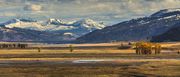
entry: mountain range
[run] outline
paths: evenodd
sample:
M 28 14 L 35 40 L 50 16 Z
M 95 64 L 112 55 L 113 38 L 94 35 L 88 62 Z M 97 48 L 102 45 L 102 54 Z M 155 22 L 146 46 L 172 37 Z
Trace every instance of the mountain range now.
M 148 41 L 175 41 L 180 39 L 180 38 L 173 38 L 178 34 L 180 26 L 180 11 L 179 7 L 174 9 L 167 9 L 161 10 L 149 16 L 140 18 L 133 19 L 126 21 L 121 22 L 117 24 L 110 26 L 106 26 L 100 23 L 96 22 L 91 19 L 85 19 L 74 21 L 65 21 L 58 19 L 53 19 L 53 18 L 46 20 L 42 21 L 38 20 L 35 20 L 31 18 L 19 18 L 8 20 L 10 21 L 2 22 L 0 25 L 0 41 L 39 41 L 46 42 L 57 41 L 66 42 L 64 41 L 73 42 L 71 41 L 78 43 L 96 43 L 101 42 L 122 41 L 143 41 L 141 40 Z
M 90 19 L 84 19 L 76 21 L 66 22 L 63 21 L 59 19 L 50 19 L 46 21 L 38 21 L 31 18 L 19 18 L 15 19 L 12 19 L 8 21 L 4 22 L 0 24 L 0 32 L 1 36 L 0 37 L 0 41 L 71 41 L 78 37 L 79 37 L 93 31 L 97 29 L 101 29 L 105 27 L 104 25 L 96 22 Z
M 149 16 L 140 18 L 134 19 L 127 21 L 121 22 L 117 24 L 110 26 L 104 28 L 100 30 L 96 30 L 92 32 L 78 38 L 77 37 L 77 42 L 84 43 L 92 43 L 103 42 L 120 41 L 138 41 L 142 40 L 147 41 L 151 40 L 153 36 L 154 37 L 160 35 L 168 31 L 173 28 L 180 26 L 180 25 L 176 25 L 180 23 L 180 8 L 175 8 L 173 9 L 167 9 L 161 10 Z

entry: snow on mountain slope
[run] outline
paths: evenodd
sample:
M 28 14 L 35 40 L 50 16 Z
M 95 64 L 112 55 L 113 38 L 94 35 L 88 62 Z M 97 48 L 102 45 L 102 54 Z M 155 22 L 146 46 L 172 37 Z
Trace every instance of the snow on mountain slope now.
M 167 31 L 172 28 L 179 26 L 180 26 L 180 25 L 174 25 L 178 23 L 180 23 L 180 11 L 178 9 L 174 9 L 174 11 L 170 9 L 170 10 L 165 9 L 165 12 L 161 10 L 161 11 L 155 13 L 148 17 L 146 17 L 134 19 L 127 21 L 121 22 L 117 24 L 110 26 L 104 28 L 100 30 L 96 30 L 92 32 L 78 38 L 77 39 L 78 42 L 85 43 L 103 42 L 110 42 L 115 40 L 116 41 L 134 41 L 145 40 L 149 40 L 153 37 L 151 36 L 156 36 L 161 34 Z
M 103 24 L 100 24 L 90 19 L 85 19 L 78 21 L 72 24 L 75 26 L 79 26 L 89 29 L 101 29 L 105 27 Z
M 151 15 L 151 17 L 162 17 L 165 16 L 163 17 L 170 16 L 173 14 L 179 14 L 180 12 L 180 8 L 174 8 L 170 9 L 164 9 L 157 12 Z
M 4 23 L 4 26 L 7 28 L 17 28 L 28 29 L 32 30 L 45 31 L 53 31 L 54 29 L 58 30 L 62 30 L 67 28 L 65 27 L 62 25 L 63 26 L 51 24 L 50 23 L 44 24 L 43 23 L 34 21 L 35 22 L 29 21 L 25 20 L 27 21 L 22 21 L 22 19 L 13 19 L 11 20 L 10 20 Z
M 20 28 L 17 30 L 20 30 L 25 29 L 22 31 L 30 30 L 34 31 L 47 32 L 50 34 L 57 34 L 55 33 L 59 34 L 54 37 L 59 36 L 58 39 L 60 36 L 62 40 L 74 40 L 76 38 L 86 34 L 92 31 L 97 29 L 101 29 L 105 27 L 105 26 L 94 21 L 90 19 L 85 19 L 76 21 L 66 22 L 62 20 L 58 19 L 51 19 L 53 18 L 46 20 L 48 21 L 37 21 L 32 19 L 26 18 L 28 19 L 24 18 L 20 18 L 18 19 L 13 19 L 6 22 L 0 24 L 0 28 L 7 28 L 7 29 L 9 28 L 10 30 L 16 28 Z M 46 36 L 50 36 L 52 35 L 48 35 Z M 22 37 L 23 38 L 24 34 Z
M 39 23 L 35 22 L 27 22 L 21 21 L 18 19 L 14 19 L 12 20 L 16 20 L 16 22 L 12 22 L 8 24 L 5 25 L 6 28 L 19 28 L 26 29 L 37 30 L 40 31 L 48 29 L 47 28 L 43 26 Z M 12 21 L 11 19 L 10 21 Z
M 47 24 L 60 25 L 69 25 L 75 23 L 72 21 L 73 22 L 68 22 L 62 21 L 64 20 L 50 18 L 46 23 Z
M 69 22 L 65 22 L 58 19 L 50 19 L 47 21 L 42 22 L 38 21 L 40 22 L 34 21 L 28 22 L 28 20 L 26 20 L 26 22 L 19 19 L 13 19 L 8 21 L 2 24 L 6 26 L 4 27 L 11 28 L 17 28 L 28 29 L 32 30 L 45 31 L 51 31 L 66 30 L 71 30 L 79 28 L 83 28 L 88 30 L 92 30 L 101 29 L 105 27 L 105 26 L 94 21 L 90 19 L 85 19 L 77 21 Z

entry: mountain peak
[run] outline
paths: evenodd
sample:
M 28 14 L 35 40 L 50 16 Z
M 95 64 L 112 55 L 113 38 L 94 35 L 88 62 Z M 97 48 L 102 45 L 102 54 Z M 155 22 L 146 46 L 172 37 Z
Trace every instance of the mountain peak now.
M 142 40 L 147 41 L 151 39 L 153 37 L 151 36 L 156 36 L 161 34 L 167 31 L 172 28 L 177 27 L 175 26 L 180 26 L 179 24 L 180 22 L 180 9 L 166 9 L 155 13 L 151 16 L 140 18 L 133 19 L 128 21 L 121 22 L 117 24 L 110 26 L 107 27 L 102 29 L 103 30 L 97 30 L 87 34 L 78 38 L 77 37 L 77 42 L 84 43 L 92 43 L 103 42 L 120 41 L 140 41 Z M 179 25 L 174 25 L 174 24 L 178 24 Z
M 101 29 L 105 27 L 105 25 L 98 23 L 91 19 L 84 19 L 77 21 L 74 23 L 72 23 L 76 26 L 79 26 L 91 29 Z
M 91 22 L 96 22 L 93 20 L 88 18 L 86 19 L 79 20 L 82 22 L 86 23 Z
M 37 20 L 35 20 L 32 18 L 18 18 L 19 21 L 26 22 L 37 22 Z
M 61 25 L 62 23 L 62 21 L 58 19 L 51 18 L 47 21 L 47 25 L 48 24 Z
M 13 19 L 12 19 L 3 23 L 0 24 L 2 25 L 6 25 L 14 23 L 20 22 L 20 20 L 15 18 Z
M 151 17 L 165 17 L 175 15 L 180 15 L 180 8 L 172 8 L 170 9 L 164 9 L 157 12 L 151 15 Z
M 58 25 L 69 25 L 75 22 L 66 22 L 62 20 L 53 18 L 50 18 L 47 22 L 47 24 Z

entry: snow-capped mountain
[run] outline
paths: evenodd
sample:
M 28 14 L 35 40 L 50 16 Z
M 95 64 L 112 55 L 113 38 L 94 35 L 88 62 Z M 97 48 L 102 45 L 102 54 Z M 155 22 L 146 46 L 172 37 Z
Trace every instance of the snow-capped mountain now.
M 61 40 L 59 41 L 64 40 L 74 40 L 74 39 L 90 32 L 97 29 L 101 29 L 105 27 L 105 26 L 94 21 L 90 19 L 86 19 L 75 21 L 66 22 L 62 20 L 58 19 L 49 19 L 46 21 L 39 21 L 27 18 L 28 19 L 24 18 L 26 19 L 22 18 L 18 18 L 20 19 L 13 19 L 6 22 L 0 24 L 0 28 L 7 29 L 7 30 L 11 30 L 16 28 L 17 31 L 17 29 L 20 30 L 24 30 L 22 31 L 30 30 L 38 32 L 43 32 L 51 34 L 46 36 L 52 36 L 53 34 L 57 35 L 53 37 L 60 36 L 61 38 Z M 45 38 L 44 36 L 43 38 Z
M 104 28 L 106 26 L 102 24 L 96 22 L 91 19 L 84 19 L 77 21 L 70 25 L 74 25 L 72 26 L 76 28 L 72 30 L 69 32 L 76 33 L 77 36 L 81 36 L 86 34 L 95 30 L 99 30 Z
M 46 30 L 46 27 L 41 25 L 40 23 L 36 22 L 32 21 L 34 22 L 30 21 L 23 21 L 20 19 L 14 19 L 10 20 L 4 23 L 7 23 L 2 25 L 4 25 L 4 27 L 9 28 L 20 28 L 25 29 L 36 30 L 41 31 Z
M 50 18 L 47 22 L 46 20 L 46 24 L 59 25 L 70 25 L 74 23 L 74 21 L 70 22 L 66 22 L 62 20 L 58 19 Z
M 3 25 L 8 28 L 17 28 L 28 29 L 32 30 L 45 31 L 51 31 L 66 30 L 71 30 L 79 28 L 82 28 L 93 31 L 93 30 L 100 29 L 104 28 L 105 26 L 102 24 L 100 24 L 90 19 L 85 19 L 77 21 L 67 22 L 61 21 L 63 20 L 55 19 L 50 19 L 46 21 L 34 21 L 26 19 L 14 19 L 10 20 L 6 22 L 1 24 L 2 25 Z
M 6 25 L 19 22 L 21 21 L 24 22 L 37 22 L 37 21 L 30 18 L 22 19 L 24 18 L 21 18 L 17 19 L 12 19 L 3 23 L 0 24 L 1 25 Z
M 90 19 L 83 19 L 79 21 L 73 23 L 74 26 L 80 26 L 81 28 L 85 28 L 91 30 L 101 29 L 105 27 L 103 24 L 100 24 Z
M 114 25 L 113 26 L 109 26 L 100 30 L 97 30 L 87 34 L 77 39 L 78 42 L 108 42 L 116 40 L 117 41 L 132 41 L 145 40 L 149 40 L 153 37 L 151 36 L 156 36 L 161 34 L 165 32 L 174 27 L 180 26 L 180 25 L 174 25 L 180 23 L 180 9 L 164 9 L 166 10 L 161 10 L 155 13 L 148 17 L 146 17 L 134 19 L 127 21 L 122 22 Z
M 13 19 L 11 20 L 10 20 L 6 22 L 1 24 L 2 25 L 4 25 L 4 27 L 9 28 L 19 28 L 32 30 L 43 31 L 48 31 L 59 30 L 63 29 L 62 30 L 64 29 L 65 31 L 66 27 L 66 26 L 56 24 L 55 26 L 55 21 L 49 20 L 45 22 L 46 21 L 38 21 L 40 22 L 36 21 L 32 21 L 27 19 Z M 72 27 L 67 27 L 68 29 Z M 62 22 L 58 22 L 59 24 Z

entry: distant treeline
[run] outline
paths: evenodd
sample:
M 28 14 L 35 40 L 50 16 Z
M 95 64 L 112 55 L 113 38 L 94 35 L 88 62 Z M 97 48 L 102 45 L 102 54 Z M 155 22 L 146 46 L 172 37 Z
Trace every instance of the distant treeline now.
M 27 48 L 28 46 L 28 44 L 0 44 L 0 48 Z
M 79 44 L 79 42 L 73 40 L 71 41 L 2 41 L 4 42 L 8 42 L 12 43 L 10 42 L 15 43 L 19 42 L 24 43 L 41 43 L 54 44 L 73 44 L 71 43 L 75 44 Z

